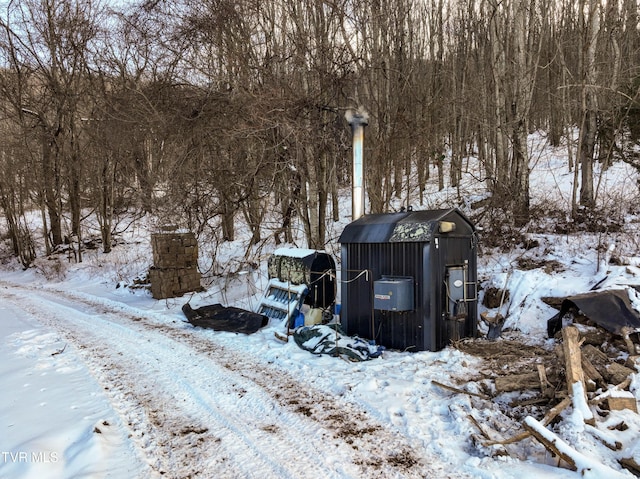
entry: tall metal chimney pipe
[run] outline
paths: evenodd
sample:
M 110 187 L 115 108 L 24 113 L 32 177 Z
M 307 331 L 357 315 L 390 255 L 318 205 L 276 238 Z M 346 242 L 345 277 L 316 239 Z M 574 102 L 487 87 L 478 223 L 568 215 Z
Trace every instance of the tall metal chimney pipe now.
M 365 203 L 364 161 L 363 156 L 364 128 L 368 123 L 368 115 L 364 110 L 360 109 L 357 111 L 348 110 L 344 116 L 352 128 L 353 140 L 353 168 L 352 191 L 352 221 L 356 220 L 364 215 Z

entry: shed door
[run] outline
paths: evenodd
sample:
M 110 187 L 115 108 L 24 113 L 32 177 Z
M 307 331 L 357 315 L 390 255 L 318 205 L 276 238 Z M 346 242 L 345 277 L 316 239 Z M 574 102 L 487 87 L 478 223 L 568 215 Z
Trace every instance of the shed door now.
M 465 323 L 468 315 L 466 286 L 468 282 L 468 268 L 463 265 L 448 265 L 446 269 L 444 281 L 444 286 L 446 298 L 443 302 L 445 309 L 443 313 L 447 331 L 446 337 L 450 341 L 454 341 L 464 337 Z
M 434 238 L 434 251 L 436 258 L 434 276 L 439 276 L 436 286 L 435 296 L 438 300 L 437 309 L 434 315 L 438 322 L 436 326 L 437 349 L 443 348 L 455 340 L 474 335 L 477 296 L 475 290 L 476 278 L 475 267 L 475 253 L 468 237 L 444 237 Z

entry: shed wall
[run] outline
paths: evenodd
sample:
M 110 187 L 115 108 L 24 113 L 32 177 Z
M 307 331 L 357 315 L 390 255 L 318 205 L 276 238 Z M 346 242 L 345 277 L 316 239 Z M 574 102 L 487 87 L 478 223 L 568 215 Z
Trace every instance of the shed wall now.
M 422 260 L 424 245 L 419 243 L 356 243 L 343 244 L 342 249 L 342 323 L 348 335 L 355 334 L 372 339 L 384 338 L 384 345 L 392 348 L 405 349 L 407 345 L 415 345 L 417 351 L 424 349 L 423 319 L 420 308 L 405 312 L 379 311 L 373 309 L 373 282 L 383 276 L 393 276 L 412 277 L 414 282 L 415 305 L 424 304 L 424 273 Z

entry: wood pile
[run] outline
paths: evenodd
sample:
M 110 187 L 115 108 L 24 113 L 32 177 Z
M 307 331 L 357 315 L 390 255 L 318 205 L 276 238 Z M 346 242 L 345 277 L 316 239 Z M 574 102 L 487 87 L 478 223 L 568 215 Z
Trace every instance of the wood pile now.
M 591 451 L 587 455 L 579 452 L 580 446 L 571 444 L 554 431 L 553 426 L 570 417 L 571 424 L 582 423 L 582 432 L 613 451 L 618 463 L 636 476 L 640 476 L 639 458 L 633 452 L 633 444 L 625 444 L 626 434 L 616 432 L 639 426 L 640 418 L 635 419 L 638 412 L 636 397 L 629 388 L 640 364 L 638 352 L 638 334 L 628 331 L 621 338 L 597 327 L 575 324 L 563 328 L 556 336 L 557 343 L 554 350 L 529 346 L 513 341 L 464 340 L 453 345 L 458 349 L 484 358 L 490 370 L 483 375 L 493 381 L 493 388 L 486 393 L 494 398 L 520 391 L 522 396 L 514 402 L 514 407 L 535 404 L 538 412 L 547 408 L 544 417 L 537 419 L 526 413 L 515 420 L 520 422 L 522 431 L 506 438 L 498 430 L 480 422 L 470 414 L 469 418 L 481 434 L 471 438 L 477 447 L 492 448 L 495 454 L 504 455 L 510 454 L 506 446 L 531 438 L 540 444 L 559 461 L 556 465 L 577 471 L 582 475 L 589 471 L 608 478 L 628 477 L 598 461 Z
M 162 299 L 176 297 L 192 291 L 197 291 L 201 289 L 201 274 L 197 271 L 198 251 L 197 241 L 193 233 L 160 233 L 151 235 L 151 239 L 154 265 L 149 272 L 152 295 L 155 299 Z

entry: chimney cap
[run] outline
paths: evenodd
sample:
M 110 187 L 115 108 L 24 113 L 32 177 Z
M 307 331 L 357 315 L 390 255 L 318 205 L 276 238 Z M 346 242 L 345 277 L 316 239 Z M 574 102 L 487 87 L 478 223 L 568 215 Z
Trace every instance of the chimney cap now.
M 367 112 L 365 111 L 363 107 L 358 107 L 358 110 L 348 109 L 345 114 L 345 117 L 348 123 L 353 126 L 360 125 L 364 126 L 368 125 L 368 120 L 369 116 Z

